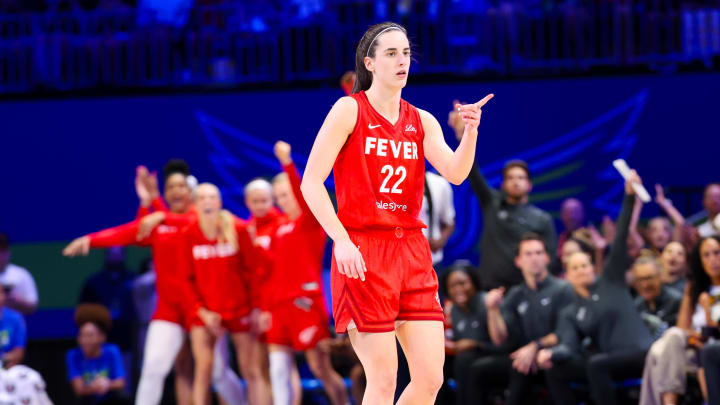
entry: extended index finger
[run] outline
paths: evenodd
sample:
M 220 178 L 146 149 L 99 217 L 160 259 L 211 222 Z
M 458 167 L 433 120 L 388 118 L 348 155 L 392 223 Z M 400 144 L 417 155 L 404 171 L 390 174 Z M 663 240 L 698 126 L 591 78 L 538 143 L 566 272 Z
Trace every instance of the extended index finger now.
M 478 108 L 482 108 L 488 101 L 494 97 L 494 94 L 490 93 L 492 94 L 489 94 L 475 104 Z

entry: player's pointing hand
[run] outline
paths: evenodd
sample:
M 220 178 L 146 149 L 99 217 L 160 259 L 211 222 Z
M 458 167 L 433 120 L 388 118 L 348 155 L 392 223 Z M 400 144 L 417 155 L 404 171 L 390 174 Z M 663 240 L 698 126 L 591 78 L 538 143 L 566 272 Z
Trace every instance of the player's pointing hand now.
M 476 130 L 480 123 L 482 112 L 482 107 L 490 100 L 494 97 L 494 94 L 489 94 L 479 101 L 473 104 L 467 104 L 463 105 L 459 103 L 456 103 L 455 108 L 457 111 L 460 118 L 465 125 L 465 131 L 471 131 Z

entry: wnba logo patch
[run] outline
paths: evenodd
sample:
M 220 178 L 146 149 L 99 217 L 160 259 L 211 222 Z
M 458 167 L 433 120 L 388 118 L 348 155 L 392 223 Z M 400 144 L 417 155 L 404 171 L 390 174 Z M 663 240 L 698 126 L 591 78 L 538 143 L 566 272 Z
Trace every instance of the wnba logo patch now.
M 412 124 L 408 124 L 405 128 L 405 132 L 413 132 L 417 133 L 416 129 L 415 128 Z

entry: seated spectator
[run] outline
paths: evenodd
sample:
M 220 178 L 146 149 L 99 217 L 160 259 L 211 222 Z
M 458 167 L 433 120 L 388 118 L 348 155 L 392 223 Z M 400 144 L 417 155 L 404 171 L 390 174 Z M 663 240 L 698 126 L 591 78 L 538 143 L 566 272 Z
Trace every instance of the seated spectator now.
M 684 245 L 679 242 L 673 241 L 668 244 L 662 252 L 660 259 L 662 270 L 662 280 L 663 284 L 676 290 L 681 293 L 684 291 L 687 277 L 687 254 Z
M 127 269 L 125 263 L 125 248 L 120 246 L 109 247 L 105 252 L 105 260 L 103 269 L 88 277 L 83 285 L 78 303 L 94 303 L 101 304 L 109 310 L 114 327 L 109 336 L 110 341 L 118 345 L 125 354 L 133 350 L 134 329 L 137 318 L 132 294 L 132 290 L 135 274 Z
M 612 381 L 639 377 L 642 373 L 642 368 L 646 353 L 652 341 L 651 336 L 636 310 L 625 281 L 625 273 L 630 263 L 627 243 L 635 199 L 632 183 L 641 181 L 633 171 L 632 179 L 626 182 L 624 199 L 610 253 L 600 276 L 596 277 L 589 254 L 574 253 L 568 260 L 567 279 L 572 285 L 575 293 L 573 302 L 561 312 L 556 333 L 560 344 L 550 349 L 543 349 L 538 352 L 536 361 L 539 367 L 547 370 L 547 380 L 554 402 L 558 404 L 575 404 L 574 395 L 567 382 L 588 379 L 592 396 L 596 404 L 611 405 L 618 403 Z M 589 355 L 584 354 L 582 341 L 590 337 L 596 349 Z
M 451 299 L 452 305 L 450 316 L 452 324 L 453 342 L 448 349 L 456 354 L 454 361 L 454 372 L 458 387 L 456 396 L 458 405 L 469 404 L 482 404 L 487 403 L 483 391 L 487 392 L 490 386 L 504 386 L 507 382 L 507 371 L 510 366 L 510 358 L 491 342 L 487 324 L 487 313 L 485 305 L 485 299 L 486 293 L 479 291 L 479 283 L 471 268 L 464 266 L 456 266 L 451 268 L 443 275 L 440 285 L 443 294 Z
M 660 254 L 667 244 L 671 242 L 673 233 L 673 227 L 668 219 L 664 217 L 655 217 L 648 222 L 645 234 L 647 242 L 647 246 L 654 254 Z
M 638 294 L 635 300 L 636 307 L 654 337 L 658 337 L 671 326 L 676 323 L 682 295 L 681 293 L 670 287 L 663 285 L 661 281 L 661 265 L 654 257 L 641 257 L 633 264 L 634 287 Z
M 702 238 L 692 255 L 690 279 L 684 293 L 678 317 L 677 326 L 670 329 L 657 341 L 653 344 L 646 359 L 640 401 L 640 405 L 678 404 L 678 397 L 684 394 L 686 389 L 686 375 L 689 370 L 697 369 L 697 354 L 709 335 L 702 331 L 708 327 L 716 329 L 720 318 L 720 236 Z M 698 380 L 704 383 L 704 372 L 698 368 Z M 690 357 L 687 349 L 690 349 Z
M 568 198 L 562 202 L 560 216 L 564 229 L 558 236 L 557 247 L 557 256 L 562 257 L 562 249 L 565 242 L 570 239 L 573 233 L 584 226 L 585 222 L 585 212 L 583 203 L 575 198 Z
M 564 277 L 569 258 L 575 253 L 583 252 L 593 257 L 596 273 L 600 273 L 603 265 L 605 252 L 607 245 L 605 238 L 592 226 L 589 227 L 579 229 L 572 233 L 569 239 L 566 240 L 561 250 L 560 259 L 561 269 L 558 273 L 559 277 Z
M 17 365 L 8 369 L 0 368 L 0 379 L 5 389 L 0 390 L 0 404 L 45 405 L 54 405 L 46 392 L 46 385 L 41 375 L 33 369 L 23 365 Z
M 26 326 L 23 316 L 18 312 L 5 306 L 6 294 L 7 288 L 0 284 L 0 323 L 0 353 L 2 356 L 2 367 L 7 369 L 20 363 L 23 359 L 26 345 Z
M 672 221 L 673 225 L 670 225 L 666 218 L 667 225 L 671 231 L 671 236 L 673 241 L 684 242 L 685 236 L 686 221 L 682 214 L 675 208 L 671 200 L 665 197 L 663 188 L 660 184 L 656 184 L 656 194 L 655 201 L 668 216 Z M 669 242 L 669 241 L 663 245 L 662 243 L 652 243 L 659 254 Z M 659 236 L 655 236 L 649 235 L 650 239 L 659 238 Z M 656 217 L 660 219 L 664 217 Z
M 706 221 L 700 224 L 697 228 L 698 233 L 700 237 L 706 237 L 720 234 L 720 230 L 715 227 L 713 221 L 720 213 L 720 183 L 710 183 L 705 188 L 703 196 L 703 204 L 708 216 Z
M 68 378 L 72 385 L 78 404 L 129 404 L 124 392 L 126 382 L 122 356 L 118 347 L 114 344 L 106 343 L 106 339 L 111 326 L 111 319 L 109 311 L 103 306 L 98 304 L 84 304 L 77 307 L 75 314 L 75 321 L 79 330 L 78 335 L 78 348 L 72 349 L 68 352 L 66 358 Z
M 38 303 L 38 294 L 36 285 L 32 276 L 28 270 L 14 264 L 10 263 L 11 255 L 9 238 L 7 234 L 0 233 L 0 283 L 5 287 L 7 295 L 5 305 L 23 314 L 30 314 L 36 310 Z

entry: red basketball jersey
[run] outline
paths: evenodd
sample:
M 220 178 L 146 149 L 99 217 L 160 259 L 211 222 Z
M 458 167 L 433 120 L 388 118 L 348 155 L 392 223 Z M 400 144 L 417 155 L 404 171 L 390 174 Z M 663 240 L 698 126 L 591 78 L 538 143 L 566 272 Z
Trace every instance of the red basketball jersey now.
M 425 226 L 419 218 L 423 198 L 425 165 L 423 146 L 424 133 L 419 113 L 417 109 L 402 99 L 400 105 L 399 120 L 393 125 L 372 107 L 364 91 L 351 95 L 358 103 L 358 113 L 355 127 L 338 155 L 334 167 L 334 175 L 338 206 L 338 216 L 345 227 L 351 230 L 374 229 L 393 229 L 398 227 L 406 229 L 421 228 Z

